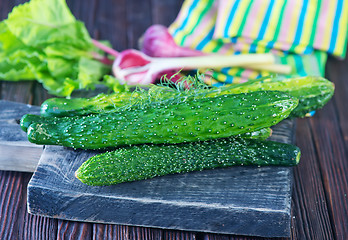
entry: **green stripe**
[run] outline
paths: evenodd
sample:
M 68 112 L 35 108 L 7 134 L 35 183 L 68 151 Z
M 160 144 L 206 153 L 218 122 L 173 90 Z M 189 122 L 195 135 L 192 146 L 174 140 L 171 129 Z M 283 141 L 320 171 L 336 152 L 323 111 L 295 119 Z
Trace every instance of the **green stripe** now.
M 242 32 L 244 29 L 244 27 L 246 23 L 246 21 L 248 17 L 251 7 L 253 3 L 253 1 L 249 1 L 249 4 L 247 8 L 244 16 L 242 20 L 241 25 L 240 24 L 237 34 L 238 38 L 239 37 L 241 36 Z
M 321 76 L 325 76 L 325 67 L 327 59 L 327 54 L 326 52 L 318 51 L 314 51 L 314 54 L 317 60 L 317 61 L 321 75 Z
M 348 26 L 347 24 L 347 29 L 345 33 L 345 39 L 343 47 L 343 51 L 341 52 L 341 56 L 339 57 L 344 58 L 345 58 L 345 56 L 347 49 L 348 38 L 347 34 L 348 30 Z M 348 56 L 347 54 L 346 56 Z
M 237 68 L 238 69 L 234 76 L 237 77 L 241 77 L 242 75 L 245 70 L 244 68 L 239 68 L 241 67 Z
M 215 46 L 214 49 L 211 51 L 214 52 L 218 52 L 224 45 L 224 44 L 223 40 L 219 39 L 215 40 L 214 41 Z
M 278 18 L 279 20 L 277 25 L 276 30 L 274 34 L 273 42 L 277 41 L 277 40 L 279 36 L 280 30 L 283 20 L 283 16 L 285 11 L 285 7 L 287 2 L 285 2 L 282 6 L 279 18 Z
M 300 58 L 302 58 L 302 62 L 304 66 L 305 71 L 307 75 L 313 75 L 317 76 L 321 75 L 320 66 L 317 62 L 316 60 L 316 56 L 315 54 L 311 54 L 309 55 L 305 55 Z
M 184 46 L 185 41 L 187 36 L 191 34 L 195 30 L 197 26 L 201 21 L 204 15 L 209 11 L 211 7 L 214 2 L 213 0 L 209 0 L 205 7 L 201 13 L 198 19 L 197 18 L 197 22 L 195 19 L 192 19 L 192 22 L 196 21 L 196 23 L 190 31 L 190 32 L 183 37 L 180 43 L 181 46 Z M 190 17 L 191 19 L 191 16 Z
M 292 70 L 290 74 L 288 75 L 294 75 L 298 73 L 297 68 L 294 58 L 292 54 L 289 54 L 283 57 L 281 57 L 281 62 L 284 64 L 289 64 L 292 68 Z
M 309 41 L 309 46 L 311 46 L 312 47 L 314 42 L 315 34 L 316 33 L 315 28 L 317 25 L 317 24 L 319 17 L 320 9 L 321 11 L 322 0 L 318 0 L 317 6 L 320 6 L 316 8 L 316 11 L 313 23 L 312 33 Z

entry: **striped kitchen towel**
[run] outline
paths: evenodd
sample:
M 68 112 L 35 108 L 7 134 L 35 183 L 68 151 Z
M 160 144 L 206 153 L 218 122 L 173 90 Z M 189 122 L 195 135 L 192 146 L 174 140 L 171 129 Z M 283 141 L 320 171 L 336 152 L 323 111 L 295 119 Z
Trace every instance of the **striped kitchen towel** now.
M 348 9 L 347 0 L 227 0 L 185 0 L 176 20 L 170 25 L 169 30 L 177 44 L 206 52 L 216 52 L 229 54 L 258 53 L 273 52 L 277 57 L 277 62 L 291 65 L 293 70 L 291 75 L 316 75 L 323 76 L 328 53 L 340 58 L 344 58 L 347 44 Z M 264 71 L 256 71 L 239 68 L 224 68 L 213 73 L 214 85 L 234 83 L 256 78 L 270 74 Z

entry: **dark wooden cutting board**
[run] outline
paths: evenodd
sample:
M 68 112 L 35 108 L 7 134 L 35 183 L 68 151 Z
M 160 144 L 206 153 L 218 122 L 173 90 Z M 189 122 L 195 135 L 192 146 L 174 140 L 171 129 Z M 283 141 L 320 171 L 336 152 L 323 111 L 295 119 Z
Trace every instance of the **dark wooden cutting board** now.
M 31 172 L 35 170 L 42 153 L 43 147 L 30 143 L 27 139 L 26 134 L 19 126 L 19 122 L 22 116 L 28 113 L 35 114 L 39 114 L 41 108 L 34 106 L 8 101 L 0 100 L 0 170 Z
M 93 187 L 85 185 L 74 177 L 74 173 L 81 164 L 96 152 L 89 151 L 74 150 L 56 146 L 47 146 L 44 151 L 37 168 L 28 186 L 28 208 L 30 213 L 70 220 L 128 225 L 220 233 L 272 237 L 290 236 L 290 215 L 292 172 L 290 168 L 282 167 L 237 167 L 226 169 L 220 169 L 158 177 L 153 179 L 104 187 Z M 293 122 L 287 121 L 275 128 L 275 137 L 286 142 L 291 142 Z
M 171 175 L 147 180 L 104 187 L 93 187 L 85 185 L 74 177 L 74 173 L 81 164 L 96 152 L 92 151 L 74 150 L 57 146 L 46 146 L 42 154 L 34 174 L 28 185 L 28 209 L 30 213 L 56 218 L 70 220 L 162 228 L 195 231 L 269 237 L 288 237 L 290 233 L 292 169 L 285 167 L 236 167 L 225 169 L 206 170 L 199 172 Z M 29 112 L 38 114 L 40 108 L 1 100 L 0 105 L 1 128 L 0 145 L 1 155 L 7 155 L 7 161 L 16 160 L 11 165 L 21 169 L 21 164 L 27 164 L 25 159 L 32 158 L 30 167 L 34 169 L 43 147 L 27 143 L 25 133 L 20 130 L 18 121 L 22 115 Z M 289 143 L 293 142 L 295 125 L 293 121 L 286 120 L 274 127 L 272 140 Z M 29 157 L 28 153 L 36 148 L 36 155 Z

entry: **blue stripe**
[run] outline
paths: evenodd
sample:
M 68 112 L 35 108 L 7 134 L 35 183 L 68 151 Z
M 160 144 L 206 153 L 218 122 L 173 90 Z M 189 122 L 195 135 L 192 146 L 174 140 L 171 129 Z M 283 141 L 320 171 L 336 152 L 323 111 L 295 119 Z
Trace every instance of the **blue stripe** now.
M 304 65 L 303 65 L 301 56 L 293 54 L 294 55 L 292 55 L 295 61 L 296 67 L 296 73 L 300 76 L 307 76 L 307 74 L 305 70 Z
M 269 21 L 273 6 L 275 2 L 274 0 L 271 0 L 268 7 L 264 18 L 262 23 L 257 39 L 261 41 L 264 36 Z M 250 49 L 250 53 L 254 53 L 256 52 L 257 42 L 255 41 L 251 44 Z M 268 47 L 270 43 L 271 42 L 269 42 L 266 47 Z
M 219 82 L 216 83 L 212 84 L 214 87 L 220 87 L 226 84 Z
M 226 79 L 224 83 L 226 84 L 230 84 L 233 83 L 234 77 L 230 75 L 226 75 Z
M 270 1 L 270 2 L 267 10 L 263 21 L 258 35 L 258 39 L 261 40 L 264 36 L 266 29 L 267 28 L 270 17 L 273 7 L 275 1 L 273 0 Z
M 266 46 L 266 48 L 271 48 L 269 49 L 273 48 L 273 47 L 275 43 L 275 41 L 269 41 Z
M 226 75 L 228 75 L 228 71 L 230 70 L 230 67 L 225 67 L 221 69 L 220 72 Z
M 187 24 L 189 19 L 191 18 L 189 17 L 192 12 L 199 2 L 199 0 L 195 0 L 191 3 L 193 4 L 189 7 L 188 13 L 182 24 L 179 28 L 177 28 L 173 34 L 173 37 L 175 37 L 178 32 L 184 29 L 184 28 Z
M 339 23 L 340 18 L 342 13 L 343 1 L 344 0 L 338 0 L 337 3 L 335 18 L 334 19 L 332 32 L 330 41 L 330 45 L 328 51 L 329 53 L 333 53 L 336 43 L 338 33 Z
M 230 13 L 227 20 L 225 27 L 224 33 L 224 37 L 229 37 L 229 32 L 228 34 L 229 27 L 230 27 L 236 11 L 239 4 L 240 0 L 237 0 L 233 5 Z
M 293 44 L 294 45 L 298 45 L 300 41 L 302 33 L 304 22 L 304 20 L 306 13 L 308 5 L 308 0 L 304 0 L 299 19 L 296 32 L 295 37 Z
M 231 39 L 231 43 L 237 43 L 238 39 L 238 37 L 232 37 Z
M 207 37 L 204 37 L 202 41 L 195 47 L 198 50 L 202 50 L 206 45 L 206 44 L 210 42 L 212 38 L 214 33 L 215 27 L 213 27 L 206 36 Z
M 250 43 L 249 53 L 256 53 L 257 44 L 256 43 L 252 43 L 251 45 Z
M 303 52 L 303 54 L 311 54 L 313 51 L 313 47 L 309 46 L 306 46 Z

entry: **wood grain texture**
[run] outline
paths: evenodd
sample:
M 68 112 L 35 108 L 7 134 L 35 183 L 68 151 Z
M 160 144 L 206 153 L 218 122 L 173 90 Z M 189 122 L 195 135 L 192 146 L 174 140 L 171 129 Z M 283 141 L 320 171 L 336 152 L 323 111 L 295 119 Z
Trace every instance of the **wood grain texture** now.
M 341 181 L 333 182 L 331 174 L 336 174 L 335 178 L 347 177 L 347 172 L 342 174 L 338 169 L 332 170 L 332 167 L 336 168 L 336 163 L 319 166 L 318 155 L 322 156 L 321 161 L 327 161 L 326 150 L 333 150 L 322 146 L 330 134 L 319 128 L 311 128 L 310 119 L 304 119 L 298 122 L 297 139 L 304 135 L 307 137 L 297 143 L 302 150 L 303 156 L 299 167 L 294 170 L 294 186 L 293 203 L 292 234 L 291 239 L 314 239 L 322 233 L 322 239 L 348 239 L 347 234 L 342 231 L 347 224 L 344 215 L 335 215 L 330 212 L 339 212 L 342 205 L 347 206 L 344 189 L 339 185 Z M 0 239 L 58 239 L 58 225 L 62 229 L 66 221 L 58 221 L 54 219 L 31 215 L 26 212 L 26 185 L 31 175 L 29 173 L 9 172 L 0 171 L 0 204 L 1 208 L 0 225 Z M 127 41 L 126 28 L 131 25 L 136 29 L 136 25 L 128 20 L 127 15 L 131 15 L 134 8 L 129 7 L 129 11 L 125 11 L 128 1 L 124 0 L 99 0 L 93 1 L 67 0 L 74 14 L 77 13 L 79 19 L 88 21 L 87 27 L 93 37 L 99 39 L 108 39 L 117 50 L 124 50 L 130 45 Z M 92 224 L 92 235 L 89 239 L 150 239 L 167 239 L 173 240 L 194 239 L 201 240 L 266 239 L 270 238 L 247 237 L 230 235 L 210 234 L 182 231 L 163 230 L 159 229 L 99 224 Z M 348 125 L 346 120 L 348 112 L 346 106 L 348 99 L 348 76 L 347 59 L 343 62 L 329 57 L 327 68 L 327 77 L 335 83 L 336 87 L 333 104 L 329 105 L 336 111 L 326 113 L 333 113 L 337 118 L 339 129 L 333 136 L 339 139 L 340 144 L 344 143 L 342 151 L 348 152 Z M 26 82 L 11 83 L 0 81 L 0 98 L 19 102 L 39 105 L 48 96 L 46 91 L 41 87 L 31 87 L 32 83 Z M 182 0 L 142 0 L 148 2 L 151 7 L 153 23 L 166 24 L 168 16 L 176 15 L 178 8 L 174 8 L 172 4 L 181 4 Z M 25 0 L 16 0 L 12 1 L 0 1 L 0 19 L 4 19 L 13 7 Z M 81 239 L 80 234 L 81 225 L 90 223 L 77 223 L 70 221 L 70 234 L 66 235 L 74 239 Z M 337 154 L 337 148 L 333 154 L 334 160 L 328 161 L 347 161 L 345 155 Z M 95 11 L 95 23 L 91 20 L 90 13 Z M 88 7 L 91 2 L 97 4 L 90 8 Z M 314 140 L 314 134 L 319 138 L 324 140 Z M 313 120 L 317 118 L 318 115 L 314 115 Z M 152 231 L 157 233 L 145 234 Z M 170 9 L 165 12 L 161 9 Z M 320 125 L 325 129 L 326 125 Z M 84 2 L 88 3 L 83 7 Z
M 152 19 L 152 23 L 155 24 L 160 24 L 165 26 L 169 26 L 175 19 L 181 7 L 182 3 L 182 1 L 174 0 L 168 0 L 164 1 L 160 0 L 153 0 L 151 1 Z
M 27 193 L 26 195 L 27 188 L 26 187 L 31 175 L 32 174 L 27 173 L 0 171 L 0 203 L 2 207 L 0 217 L 0 239 L 52 239 L 56 239 L 56 229 L 54 228 L 56 220 L 28 214 L 26 206 Z
M 95 25 L 92 31 L 94 38 L 101 40 L 108 40 L 111 44 L 114 49 L 118 51 L 124 50 L 128 47 L 127 36 L 127 29 L 129 25 L 132 25 L 132 22 L 127 21 L 127 0 L 113 0 L 111 1 L 99 1 L 96 10 L 96 14 Z
M 335 220 L 333 226 L 333 230 L 337 239 L 345 239 L 348 235 L 348 175 L 347 177 L 348 169 L 348 156 L 339 126 L 338 119 L 334 116 L 337 116 L 334 107 L 330 105 L 334 102 L 330 102 L 325 109 L 319 112 L 317 118 L 309 120 L 313 133 L 313 137 L 316 149 L 321 149 L 318 153 L 318 161 L 326 193 L 326 198 L 329 203 L 329 209 L 331 217 Z M 321 134 L 317 134 L 320 130 Z
M 30 172 L 34 172 L 43 149 L 42 146 L 38 146 L 30 143 L 27 139 L 26 133 L 20 128 L 19 123 L 20 118 L 25 114 L 30 113 L 35 114 L 39 114 L 39 108 L 34 106 L 8 101 L 0 100 L 0 166 L 0 170 L 23 171 Z
M 296 144 L 301 147 L 302 156 L 299 165 L 294 168 L 294 175 L 295 179 L 294 183 L 293 210 L 293 226 L 297 226 L 292 233 L 292 239 L 333 239 L 333 232 L 330 223 L 330 218 L 326 201 L 325 191 L 322 181 L 320 170 L 317 161 L 317 153 L 312 138 L 311 131 L 308 119 L 299 119 L 297 126 L 297 133 Z M 312 214 L 308 214 L 309 211 Z
M 91 156 L 96 155 L 94 151 L 73 150 L 57 146 L 46 146 L 36 170 L 28 186 L 28 207 L 30 213 L 69 220 L 106 223 L 193 231 L 278 237 L 290 235 L 290 206 L 292 173 L 291 168 L 281 167 L 238 167 L 172 175 L 157 178 L 105 187 L 93 187 L 83 184 L 74 177 L 74 173 L 81 164 Z M 293 121 L 285 121 L 274 129 L 273 138 L 285 142 L 291 142 Z
M 141 36 L 152 23 L 151 6 L 151 5 L 150 1 L 146 1 L 128 0 L 127 3 L 126 9 L 127 15 L 127 22 L 131 22 L 134 24 L 128 25 L 128 26 L 126 30 L 127 34 L 127 41 L 128 45 L 127 48 L 133 48 L 138 49 L 138 41 Z

